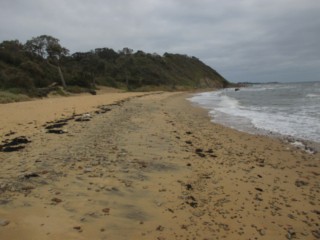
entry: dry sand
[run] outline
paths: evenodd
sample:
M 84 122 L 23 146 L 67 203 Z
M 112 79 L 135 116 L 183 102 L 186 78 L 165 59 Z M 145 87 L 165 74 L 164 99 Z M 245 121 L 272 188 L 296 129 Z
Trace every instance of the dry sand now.
M 0 105 L 0 121 L 2 141 L 8 141 L 23 135 L 31 143 L 16 145 L 25 147 L 19 151 L 0 152 L 0 239 L 135 239 L 320 239 L 319 154 L 309 154 L 275 139 L 243 133 L 211 123 L 206 112 L 190 105 L 185 99 L 186 93 L 157 93 L 146 95 L 142 93 L 112 93 L 103 95 L 50 99 L 21 103 Z M 53 130 L 61 134 L 46 133 L 53 124 L 58 124 Z M 91 115 L 80 116 L 87 111 Z

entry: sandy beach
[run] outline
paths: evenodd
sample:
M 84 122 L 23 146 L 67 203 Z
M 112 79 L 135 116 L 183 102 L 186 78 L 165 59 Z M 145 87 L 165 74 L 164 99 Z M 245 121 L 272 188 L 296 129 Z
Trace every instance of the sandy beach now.
M 310 154 L 277 139 L 240 132 L 211 122 L 206 111 L 191 105 L 187 100 L 189 93 L 177 93 L 158 92 L 154 93 L 108 93 L 95 96 L 66 97 L 0 105 L 0 133 L 2 144 L 0 148 L 0 240 L 23 239 L 28 240 L 59 239 L 191 239 L 320 239 L 320 153 Z

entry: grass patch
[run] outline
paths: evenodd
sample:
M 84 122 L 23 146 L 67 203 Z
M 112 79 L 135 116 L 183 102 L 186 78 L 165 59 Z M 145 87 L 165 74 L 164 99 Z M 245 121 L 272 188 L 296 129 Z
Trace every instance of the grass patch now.
M 1 104 L 6 103 L 19 102 L 24 101 L 28 101 L 32 99 L 26 95 L 22 94 L 17 94 L 9 92 L 4 91 L 0 91 L 0 102 Z

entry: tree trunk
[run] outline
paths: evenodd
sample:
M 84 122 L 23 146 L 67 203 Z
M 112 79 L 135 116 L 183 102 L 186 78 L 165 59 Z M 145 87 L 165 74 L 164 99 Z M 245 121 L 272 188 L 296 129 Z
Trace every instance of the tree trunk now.
M 51 66 L 58 69 L 58 71 L 61 81 L 63 88 L 64 89 L 68 88 L 67 87 L 62 71 L 60 67 L 59 63 L 56 65 L 51 64 L 48 60 L 47 58 L 47 63 Z
M 63 88 L 66 89 L 67 88 L 64 78 L 62 71 L 59 65 L 57 66 L 60 77 L 62 84 Z

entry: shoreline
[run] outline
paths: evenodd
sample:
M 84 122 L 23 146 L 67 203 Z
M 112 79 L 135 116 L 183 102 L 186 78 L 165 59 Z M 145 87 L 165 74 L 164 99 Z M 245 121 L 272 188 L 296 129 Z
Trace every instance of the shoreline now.
M 203 109 L 207 112 L 211 122 L 215 124 L 219 124 L 225 127 L 233 129 L 242 132 L 260 136 L 265 136 L 278 139 L 281 139 L 283 142 L 291 144 L 304 151 L 308 153 L 312 154 L 316 153 L 320 151 L 320 142 L 317 142 L 310 140 L 283 134 L 263 129 L 257 127 L 250 123 L 250 126 L 246 126 L 245 128 L 234 127 L 215 121 L 213 116 L 210 114 L 211 109 L 202 106 L 199 103 L 191 101 L 191 98 L 196 95 L 192 92 L 187 99 L 193 106 L 198 107 Z M 207 93 L 207 91 L 202 91 L 204 92 L 199 92 L 202 93 Z M 225 118 L 229 115 L 225 114 Z M 216 90 L 212 90 L 211 92 L 215 91 Z
M 9 239 L 110 239 L 261 239 L 286 239 L 294 237 L 298 239 L 313 239 L 320 234 L 318 225 L 319 217 L 319 162 L 320 154 L 307 154 L 277 139 L 240 132 L 211 122 L 206 110 L 193 106 L 185 97 L 190 94 L 162 92 L 157 94 L 150 93 L 132 96 L 121 94 L 116 98 L 111 95 L 100 96 L 98 104 L 93 98 L 80 97 L 76 99 L 51 100 L 63 105 L 53 115 L 47 116 L 43 102 L 31 102 L 34 108 L 33 118 L 40 118 L 43 123 L 36 126 L 28 124 L 28 120 L 15 126 L 22 118 L 14 119 L 17 115 L 7 115 L 12 118 L 0 130 L 7 133 L 14 126 L 30 140 L 23 149 L 13 152 L 0 152 L 1 169 L 0 176 L 0 238 Z M 48 124 L 58 124 L 60 119 L 71 118 L 60 129 L 68 129 L 60 134 L 46 134 Z M 72 119 L 73 112 L 64 110 L 76 106 L 84 110 Z M 75 121 L 89 111 L 90 116 L 88 120 Z M 23 108 L 30 109 L 27 103 Z

